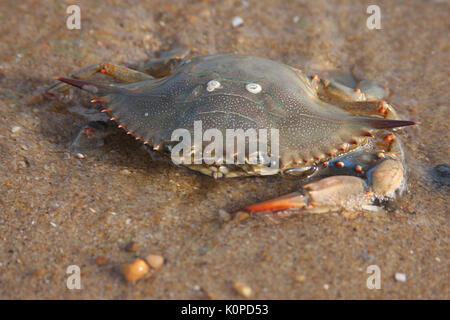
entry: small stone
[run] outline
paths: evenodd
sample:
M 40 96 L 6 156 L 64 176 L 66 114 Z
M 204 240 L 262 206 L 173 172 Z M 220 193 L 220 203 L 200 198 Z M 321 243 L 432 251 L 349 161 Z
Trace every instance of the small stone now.
M 326 291 L 327 290 L 329 289 L 329 285 L 328 284 L 324 284 L 323 287 Z
M 85 159 L 85 155 L 84 155 L 81 153 L 77 153 L 76 156 L 76 158 L 81 159 Z
M 238 293 L 243 297 L 245 298 L 249 298 L 251 297 L 253 292 L 251 288 L 247 285 L 238 281 L 233 281 L 233 287 L 236 291 Z
M 219 219 L 224 222 L 226 222 L 230 220 L 231 218 L 231 214 L 226 211 L 222 209 L 221 208 L 218 212 Z
M 101 256 L 97 256 L 95 259 L 95 261 L 96 265 L 101 266 L 102 266 L 108 263 L 108 259 L 104 256 L 103 255 Z
M 306 279 L 306 276 L 304 275 L 295 275 L 294 277 L 295 281 L 299 283 L 303 283 Z
M 437 257 L 434 259 L 438 262 L 441 262 L 441 259 L 438 257 Z
M 402 273 L 396 273 L 395 276 L 395 280 L 401 282 L 406 282 L 406 274 Z
M 164 264 L 164 259 L 161 255 L 153 254 L 148 254 L 145 259 L 152 269 L 157 270 Z
M 435 166 L 431 171 L 431 177 L 435 184 L 436 183 L 438 186 L 443 187 L 450 187 L 450 166 L 446 164 L 442 164 Z
M 234 218 L 235 221 L 240 222 L 244 221 L 250 217 L 249 213 L 242 211 L 238 211 L 240 212 L 237 212 Z
M 120 171 L 122 172 L 121 173 L 125 175 L 130 175 L 131 173 L 128 169 L 124 169 Z
M 38 269 L 33 272 L 33 275 L 36 276 L 43 276 L 41 275 L 45 274 L 46 270 L 43 268 L 39 269 Z
M 121 268 L 124 276 L 127 281 L 133 283 L 145 276 L 148 272 L 149 268 L 146 262 L 142 259 L 138 258 L 131 263 L 123 264 Z
M 235 28 L 243 24 L 244 22 L 244 21 L 241 17 L 237 16 L 235 16 L 232 20 L 232 26 Z
M 14 133 L 16 133 L 20 131 L 21 131 L 22 127 L 18 126 L 14 126 L 11 128 L 11 132 Z
M 138 243 L 133 241 L 129 243 L 125 246 L 125 250 L 128 252 L 136 252 L 138 247 Z

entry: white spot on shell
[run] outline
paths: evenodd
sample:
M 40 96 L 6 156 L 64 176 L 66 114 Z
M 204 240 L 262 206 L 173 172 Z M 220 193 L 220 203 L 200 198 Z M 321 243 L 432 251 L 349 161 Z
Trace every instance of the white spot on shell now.
M 255 83 L 250 83 L 246 85 L 246 87 L 247 91 L 252 92 L 250 93 L 256 94 L 260 92 L 261 92 L 262 88 L 259 84 Z
M 150 116 L 149 115 L 149 113 L 147 112 L 143 115 L 146 117 Z
M 206 88 L 208 92 L 211 92 L 218 88 L 222 87 L 221 86 L 220 82 L 216 80 L 212 80 L 207 83 L 207 88 Z

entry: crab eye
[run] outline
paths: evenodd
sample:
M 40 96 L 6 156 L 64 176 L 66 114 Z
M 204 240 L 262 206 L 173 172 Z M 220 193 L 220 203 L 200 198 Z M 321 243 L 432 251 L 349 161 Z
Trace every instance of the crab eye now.
M 220 82 L 215 80 L 212 80 L 207 83 L 207 88 L 206 88 L 208 92 L 211 92 L 218 88 L 222 87 L 221 86 Z
M 255 94 L 259 93 L 262 89 L 262 88 L 259 84 L 255 83 L 250 83 L 246 85 L 247 92 L 248 91 L 252 93 Z

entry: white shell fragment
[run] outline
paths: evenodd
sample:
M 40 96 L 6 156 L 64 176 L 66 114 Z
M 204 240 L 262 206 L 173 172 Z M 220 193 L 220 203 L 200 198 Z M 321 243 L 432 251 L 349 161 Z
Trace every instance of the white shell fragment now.
M 396 273 L 395 276 L 395 280 L 401 282 L 406 282 L 406 274 L 402 273 Z
M 220 82 L 215 80 L 212 80 L 207 83 L 207 88 L 206 88 L 208 92 L 211 92 L 218 88 L 222 87 L 221 86 Z
M 232 20 L 232 26 L 235 28 L 243 24 L 244 22 L 244 21 L 241 17 L 237 16 L 235 16 Z
M 246 85 L 246 87 L 247 91 L 252 92 L 250 93 L 256 94 L 260 92 L 261 92 L 262 88 L 259 84 L 255 83 L 250 83 Z

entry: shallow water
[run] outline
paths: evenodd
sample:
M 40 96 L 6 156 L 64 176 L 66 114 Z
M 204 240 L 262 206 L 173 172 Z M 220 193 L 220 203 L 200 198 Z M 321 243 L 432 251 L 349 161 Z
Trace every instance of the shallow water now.
M 410 1 L 406 2 L 378 1 L 382 16 L 382 30 L 366 29 L 368 2 L 340 1 L 338 5 L 323 1 L 205 1 L 186 3 L 179 1 L 151 1 L 145 4 L 137 1 L 79 1 L 82 20 L 81 30 L 68 30 L 65 25 L 67 2 L 3 1 L 0 5 L 0 134 L 0 298 L 206 298 L 208 293 L 219 298 L 239 298 L 229 284 L 236 279 L 251 286 L 257 298 L 281 299 L 326 298 L 449 298 L 449 260 L 448 179 L 430 172 L 436 165 L 449 163 L 449 4 L 445 1 Z M 403 130 L 402 136 L 408 169 L 408 193 L 391 213 L 363 213 L 351 220 L 340 214 L 301 214 L 279 219 L 252 218 L 240 223 L 220 223 L 218 209 L 231 210 L 295 190 L 301 184 L 297 181 L 273 177 L 223 180 L 217 181 L 150 158 L 139 143 L 119 131 L 107 140 L 105 146 L 88 154 L 86 159 L 79 160 L 69 154 L 68 149 L 85 120 L 79 115 L 90 99 L 78 92 L 69 100 L 24 101 L 30 96 L 50 85 L 55 77 L 67 75 L 83 66 L 102 61 L 130 64 L 145 60 L 156 52 L 181 45 L 190 46 L 194 55 L 234 52 L 263 56 L 310 71 L 339 70 L 377 81 L 393 90 L 390 100 L 402 118 L 421 121 L 421 125 Z M 133 286 L 126 283 L 118 270 L 120 264 L 152 252 L 161 254 L 168 260 L 162 269 Z M 83 290 L 73 291 L 66 289 L 66 267 L 74 264 L 81 267 Z M 366 267 L 374 264 L 380 266 L 382 273 L 382 290 L 368 290 Z M 126 252 L 123 248 L 131 239 L 140 244 L 136 253 Z M 97 266 L 93 261 L 102 254 L 110 261 L 104 266 Z M 243 17 L 244 24 L 234 29 L 231 24 L 233 16 Z M 393 275 L 398 272 L 406 274 L 407 282 L 396 282 Z M 305 276 L 303 281 L 296 281 L 295 276 Z

